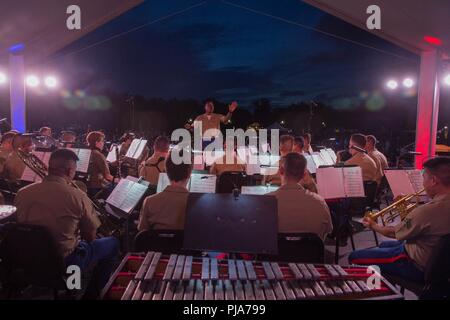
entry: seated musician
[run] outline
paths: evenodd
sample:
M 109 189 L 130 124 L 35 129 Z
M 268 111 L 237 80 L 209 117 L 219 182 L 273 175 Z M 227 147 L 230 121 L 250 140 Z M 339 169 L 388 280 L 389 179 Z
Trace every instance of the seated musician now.
M 76 143 L 77 136 L 76 135 L 73 131 L 62 131 L 61 134 L 60 140 L 62 147 L 67 148 L 74 148 Z
M 372 135 L 368 135 L 367 137 L 366 135 L 366 142 L 365 149 L 368 153 L 369 157 L 373 159 L 376 164 L 378 171 L 379 175 L 377 181 L 379 185 L 380 182 L 384 175 L 384 170 L 388 168 L 389 167 L 387 159 L 384 154 L 379 151 L 376 147 L 377 141 L 376 137 Z
M 165 161 L 169 152 L 170 144 L 170 140 L 164 136 L 160 136 L 155 139 L 153 146 L 154 152 L 151 157 L 146 160 L 139 168 L 139 176 L 142 177 L 152 185 L 157 185 L 160 173 L 166 172 Z
M 174 230 L 184 229 L 187 200 L 189 193 L 187 186 L 192 170 L 192 165 L 183 163 L 179 164 L 174 164 L 172 152 L 165 161 L 165 165 L 170 184 L 165 190 L 160 193 L 147 197 L 144 201 L 141 211 L 138 226 L 139 231 L 151 229 Z
M 234 147 L 230 146 L 226 143 L 224 145 L 225 154 L 221 157 L 215 160 L 210 169 L 210 173 L 219 176 L 226 172 L 245 172 L 246 167 L 245 166 L 245 161 L 241 160 L 237 155 L 236 149 L 237 145 L 235 140 Z
M 301 146 L 301 140 L 297 139 L 290 135 L 282 135 L 280 138 L 280 144 L 279 148 L 281 157 L 286 155 L 294 150 L 294 148 L 299 151 L 299 149 L 304 150 L 304 146 L 305 145 Z M 317 186 L 314 180 L 308 170 L 306 170 L 305 174 L 302 179 L 300 183 L 304 188 L 312 192 L 317 193 L 318 191 Z M 281 185 L 281 176 L 279 170 L 275 175 L 265 176 L 263 183 L 266 184 L 277 185 Z M 297 140 L 297 146 L 295 145 Z
M 123 158 L 126 154 L 131 144 L 135 138 L 135 134 L 130 132 L 131 133 L 125 133 L 120 139 L 119 156 Z
M 95 194 L 101 190 L 114 180 L 113 176 L 110 173 L 109 167 L 106 158 L 102 152 L 104 147 L 104 143 L 105 135 L 101 132 L 97 131 L 93 131 L 88 134 L 86 139 L 89 147 L 92 151 L 88 171 L 89 176 L 88 181 L 88 188 L 91 195 Z
M 353 134 L 350 139 L 349 146 L 349 151 L 352 156 L 349 160 L 345 161 L 345 165 L 356 165 L 360 167 L 362 171 L 363 181 L 377 181 L 379 175 L 377 167 L 375 161 L 370 158 L 367 154 L 363 152 L 366 144 L 366 137 L 361 134 Z M 360 149 L 363 149 L 360 151 L 356 150 L 352 147 L 355 146 Z
M 304 142 L 304 146 L 303 150 L 305 153 L 312 154 L 313 152 L 313 148 L 312 150 L 311 143 L 312 137 L 310 133 L 305 133 L 304 135 L 303 133 Z
M 4 178 L 12 182 L 18 182 L 21 178 L 25 169 L 26 165 L 19 157 L 18 152 L 21 151 L 24 155 L 31 154 L 34 150 L 35 147 L 31 135 L 23 134 L 16 134 L 13 139 L 13 151 L 6 160 L 3 173 Z
M 52 129 L 49 127 L 41 127 L 39 131 L 39 135 L 44 136 L 46 136 L 51 137 L 52 135 Z
M 305 141 L 303 137 L 302 136 L 298 136 L 294 138 L 293 146 L 292 151 L 293 152 L 301 154 L 304 152 Z
M 269 194 L 276 196 L 278 203 L 278 227 L 280 233 L 301 232 L 305 232 L 317 234 L 323 240 L 325 240 L 326 235 L 332 231 L 332 223 L 329 209 L 323 197 L 304 189 L 300 183 L 306 171 L 306 160 L 304 156 L 297 153 L 289 153 L 281 158 L 279 171 L 281 176 L 282 184 L 278 190 Z
M 95 298 L 106 283 L 113 269 L 119 250 L 119 242 L 115 237 L 96 239 L 96 230 L 100 226 L 100 222 L 90 200 L 87 195 L 70 184 L 76 173 L 76 162 L 79 158 L 73 151 L 66 149 L 60 149 L 53 152 L 49 161 L 48 176 L 44 178 L 42 182 L 33 184 L 20 189 L 15 199 L 15 205 L 17 209 L 17 218 L 19 223 L 42 225 L 49 229 L 57 243 L 66 265 L 78 265 L 83 272 L 96 264 L 92 279 L 86 291 L 86 297 Z
M 17 134 L 13 132 L 7 132 L 1 137 L 0 154 L 0 175 L 3 173 L 4 167 L 6 160 L 8 157 L 13 151 L 13 144 L 12 144 L 14 136 Z
M 432 252 L 441 237 L 450 233 L 450 157 L 438 157 L 424 162 L 423 185 L 428 196 L 432 198 L 431 202 L 420 206 L 412 211 L 402 222 L 395 226 L 386 226 L 380 225 L 368 218 L 363 219 L 363 225 L 387 237 L 395 239 L 398 241 L 389 241 L 381 243 L 379 247 L 370 249 L 358 250 L 351 253 L 349 257 L 349 263 L 365 265 L 376 265 L 380 266 L 381 271 L 407 279 L 415 281 L 423 281 L 425 268 L 430 260 Z

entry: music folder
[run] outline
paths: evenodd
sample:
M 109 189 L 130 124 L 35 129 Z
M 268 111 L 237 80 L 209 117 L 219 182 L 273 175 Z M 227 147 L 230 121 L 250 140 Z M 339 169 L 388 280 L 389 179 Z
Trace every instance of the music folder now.
M 25 166 L 25 168 L 23 172 L 20 180 L 27 182 L 41 182 L 42 180 L 40 176 L 38 175 L 32 170 L 27 166 Z M 33 154 L 39 159 L 48 167 L 49 161 L 52 152 L 34 151 L 33 150 Z
M 145 140 L 141 138 L 142 139 L 134 139 L 131 144 L 125 156 L 125 157 L 137 160 L 138 159 L 141 157 L 146 145 L 147 145 L 147 140 Z
M 126 214 L 130 214 L 134 210 L 136 206 L 145 194 L 148 188 L 148 182 L 141 180 L 131 176 L 126 177 L 128 178 L 121 179 L 108 198 L 107 197 L 106 203 Z
M 392 192 L 395 198 L 399 196 L 413 194 L 418 192 L 423 189 L 423 177 L 421 171 L 412 169 L 414 170 L 385 170 L 384 172 Z M 425 192 L 421 194 L 421 195 L 425 195 Z
M 357 166 L 353 166 L 349 167 L 326 167 L 318 168 L 316 175 L 318 189 L 318 193 L 325 199 L 355 198 L 365 197 L 364 187 L 361 168 Z
M 109 152 L 106 159 L 108 163 L 113 163 L 117 161 L 117 155 L 120 150 L 119 146 L 115 145 L 114 145 Z
M 187 184 L 187 188 L 190 192 L 195 193 L 216 193 L 216 188 L 217 176 L 215 175 L 200 173 L 192 173 L 190 178 Z M 163 192 L 165 188 L 170 185 L 170 181 L 166 173 L 160 173 L 159 175 L 157 189 L 157 193 Z
M 277 200 L 274 196 L 242 195 L 236 197 L 230 194 L 190 194 L 188 198 L 185 223 L 183 248 L 189 250 L 230 252 L 237 253 L 270 254 L 277 254 L 278 249 L 277 244 L 278 223 Z
M 76 171 L 80 173 L 87 173 L 88 171 L 90 160 L 92 150 L 90 149 L 72 148 L 68 148 L 71 150 L 76 153 L 79 159 L 77 162 L 77 167 Z

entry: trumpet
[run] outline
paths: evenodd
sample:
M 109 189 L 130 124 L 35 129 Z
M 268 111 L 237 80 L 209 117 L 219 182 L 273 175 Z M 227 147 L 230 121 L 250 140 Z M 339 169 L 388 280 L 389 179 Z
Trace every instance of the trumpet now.
M 399 217 L 402 221 L 406 218 L 409 213 L 419 206 L 420 202 L 420 196 L 425 190 L 424 188 L 419 191 L 413 194 L 407 195 L 399 198 L 393 203 L 380 211 L 376 212 L 370 211 L 365 214 L 365 217 L 369 218 L 374 221 L 376 221 L 380 218 L 384 226 L 385 225 L 394 222 L 395 219 Z M 412 200 L 415 198 L 415 201 Z
M 34 154 L 18 149 L 16 151 L 19 158 L 24 164 L 42 179 L 44 179 L 48 174 L 48 169 L 47 165 Z M 109 236 L 120 233 L 120 227 L 118 226 L 112 221 L 110 219 L 101 207 L 95 201 L 88 197 L 87 197 L 93 206 L 96 211 L 101 222 L 98 232 L 104 236 Z M 85 193 L 87 192 L 75 181 L 71 181 L 71 186 Z

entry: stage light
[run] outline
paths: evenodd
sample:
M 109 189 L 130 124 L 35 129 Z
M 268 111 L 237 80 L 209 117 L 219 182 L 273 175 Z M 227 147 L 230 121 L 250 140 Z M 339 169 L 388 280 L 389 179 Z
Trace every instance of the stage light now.
M 448 86 L 450 86 L 450 74 L 446 75 L 448 76 L 445 76 L 444 80 L 444 84 Z
M 414 80 L 410 78 L 406 78 L 405 80 L 404 78 L 403 85 L 404 87 L 408 88 L 412 88 L 414 85 Z
M 28 75 L 30 76 L 27 76 L 26 80 L 26 84 L 31 87 L 37 87 L 40 83 L 40 81 L 38 77 L 33 75 Z
M 52 76 L 48 76 L 47 78 L 46 76 L 44 83 L 45 81 L 45 85 L 49 88 L 54 88 L 56 87 L 58 83 L 56 78 Z
M 389 80 L 387 83 L 387 87 L 392 90 L 394 90 L 398 88 L 398 82 L 395 80 Z
M 7 82 L 7 78 L 6 74 L 2 73 L 0 73 L 0 85 L 3 84 L 5 84 Z
M 436 37 L 432 36 L 428 36 L 430 35 L 426 36 L 425 35 L 424 39 L 427 43 L 437 46 L 442 46 L 443 42 L 442 40 Z

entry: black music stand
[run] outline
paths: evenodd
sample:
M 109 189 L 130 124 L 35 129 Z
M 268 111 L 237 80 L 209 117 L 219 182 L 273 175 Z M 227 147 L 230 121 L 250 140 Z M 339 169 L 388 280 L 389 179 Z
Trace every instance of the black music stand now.
M 187 206 L 183 248 L 187 250 L 208 251 L 216 251 L 236 253 L 271 254 L 278 254 L 277 242 L 278 226 L 277 201 L 274 196 L 247 195 L 217 194 L 193 194 L 189 195 Z

